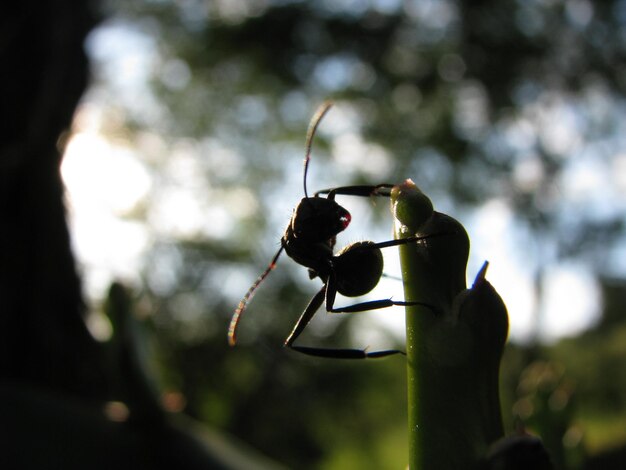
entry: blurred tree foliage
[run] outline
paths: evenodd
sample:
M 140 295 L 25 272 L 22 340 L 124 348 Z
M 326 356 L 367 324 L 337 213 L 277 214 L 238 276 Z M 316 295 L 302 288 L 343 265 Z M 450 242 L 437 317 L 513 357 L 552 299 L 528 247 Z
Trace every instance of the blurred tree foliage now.
M 229 351 L 225 344 L 226 323 L 238 299 L 272 255 L 291 208 L 302 196 L 300 166 L 305 127 L 316 104 L 330 98 L 339 104 L 324 123 L 315 145 L 311 187 L 403 180 L 410 175 L 433 199 L 462 212 L 487 201 L 501 201 L 512 211 L 518 225 L 520 251 L 533 268 L 539 294 L 546 268 L 565 259 L 587 263 L 595 274 L 623 275 L 615 258 L 624 249 L 623 182 L 604 184 L 600 193 L 588 192 L 576 179 L 587 167 L 609 176 L 624 168 L 625 1 L 595 2 L 585 0 L 489 1 L 296 1 L 230 0 L 140 1 L 108 2 L 109 28 L 133 32 L 146 40 L 146 88 L 126 95 L 110 85 L 116 78 L 96 53 L 94 95 L 105 104 L 102 133 L 131 142 L 144 159 L 154 181 L 152 194 L 126 216 L 152 223 L 154 245 L 147 258 L 138 304 L 155 333 L 155 352 L 165 387 L 184 394 L 187 413 L 244 439 L 293 468 L 400 468 L 405 461 L 403 361 L 359 364 L 313 360 L 285 352 L 279 347 L 312 291 L 302 272 L 285 261 L 263 286 L 244 321 L 241 347 Z M 206 221 L 186 230 L 168 225 L 159 204 L 183 188 L 199 201 Z M 342 322 L 313 324 L 302 343 L 352 344 L 350 324 L 354 317 Z M 521 372 L 539 353 L 533 349 L 509 355 L 510 367 L 504 376 L 512 407 Z M 601 382 L 577 375 L 579 401 L 599 402 Z M 554 349 L 555 358 L 574 368 L 581 351 L 568 352 L 566 342 Z M 585 349 L 595 362 L 595 350 Z

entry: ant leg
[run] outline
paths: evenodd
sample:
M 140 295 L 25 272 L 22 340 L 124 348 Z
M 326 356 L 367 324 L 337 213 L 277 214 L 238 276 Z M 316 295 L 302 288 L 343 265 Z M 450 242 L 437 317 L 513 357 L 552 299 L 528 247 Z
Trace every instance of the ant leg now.
M 365 348 L 364 350 L 356 349 L 344 349 L 322 348 L 318 348 L 302 346 L 290 346 L 290 348 L 300 353 L 316 357 L 320 357 L 336 359 L 358 359 L 379 358 L 397 354 L 406 355 L 405 352 L 398 350 L 385 350 L 369 352 Z
M 363 302 L 344 307 L 334 307 L 337 290 L 334 286 L 334 276 L 330 275 L 326 295 L 326 308 L 328 313 L 356 313 L 394 306 L 406 306 L 421 305 L 431 307 L 430 305 L 420 302 L 398 301 L 394 301 L 390 299 L 385 299 Z
M 321 194 L 328 194 L 327 198 L 333 200 L 336 195 L 347 195 L 365 197 L 372 197 L 377 196 L 386 197 L 390 196 L 391 189 L 395 186 L 391 184 L 381 184 L 377 185 L 360 185 L 331 188 L 318 191 L 313 195 L 317 197 Z
M 426 240 L 437 237 L 450 235 L 454 235 L 456 232 L 451 231 L 449 232 L 444 232 L 436 233 L 420 236 L 413 236 L 400 239 L 396 239 L 383 242 L 378 242 L 361 246 L 357 249 L 365 250 L 374 249 L 378 249 L 390 247 L 403 245 Z
M 320 291 L 313 297 L 307 306 L 288 337 L 285 341 L 284 346 L 292 348 L 295 341 L 304 330 L 314 315 L 324 302 L 324 300 L 326 293 L 326 285 L 324 285 Z
M 390 298 L 388 299 L 384 299 L 362 302 L 347 306 L 341 307 L 335 307 L 327 303 L 327 311 L 330 313 L 356 313 L 363 312 L 396 306 L 415 306 L 420 305 L 428 308 L 437 314 L 437 309 L 433 306 L 427 303 L 416 301 L 395 301 Z
M 343 307 L 333 308 L 327 311 L 330 313 L 357 313 L 395 306 L 415 306 L 420 305 L 428 308 L 436 312 L 435 307 L 427 303 L 414 301 L 395 301 L 389 298 L 390 299 L 385 299 L 363 302 Z
M 321 348 L 301 346 L 297 346 L 293 344 L 303 331 L 319 308 L 320 308 L 328 294 L 328 283 L 313 297 L 283 345 L 299 352 L 308 355 L 319 357 L 345 359 L 359 359 L 383 357 L 394 354 L 405 354 L 401 351 L 395 350 L 388 350 L 369 352 L 365 350 L 355 349 Z

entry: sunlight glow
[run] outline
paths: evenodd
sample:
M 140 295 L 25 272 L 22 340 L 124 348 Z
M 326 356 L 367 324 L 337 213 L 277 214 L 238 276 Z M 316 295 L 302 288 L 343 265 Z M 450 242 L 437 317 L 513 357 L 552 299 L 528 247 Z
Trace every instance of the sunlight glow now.
M 589 327 L 599 318 L 601 306 L 600 291 L 593 276 L 588 271 L 575 266 L 561 266 L 548 272 L 545 289 L 546 293 L 543 308 L 546 314 L 539 326 L 544 339 L 554 340 L 561 336 L 568 336 L 577 334 Z
M 81 132 L 73 135 L 67 145 L 61 168 L 61 172 L 66 188 L 74 250 L 85 270 L 84 275 L 87 291 L 99 297 L 109 285 L 111 278 L 115 276 L 130 280 L 137 280 L 140 257 L 149 244 L 148 232 L 142 224 L 120 218 L 134 209 L 147 195 L 151 186 L 149 174 L 128 148 L 113 145 L 97 134 L 90 132 Z
M 98 206 L 113 213 L 123 214 L 132 210 L 148 193 L 151 183 L 150 178 L 146 170 L 130 149 L 119 146 L 115 147 L 102 137 L 92 133 L 76 133 L 71 138 L 67 145 L 61 169 L 62 177 L 72 197 L 72 203 L 74 207 L 83 204 L 90 206 Z

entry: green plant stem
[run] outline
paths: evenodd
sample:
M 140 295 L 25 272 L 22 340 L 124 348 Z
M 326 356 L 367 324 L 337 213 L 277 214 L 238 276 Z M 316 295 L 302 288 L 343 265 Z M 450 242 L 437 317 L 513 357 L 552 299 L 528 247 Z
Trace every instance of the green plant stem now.
M 508 319 L 504 305 L 498 295 L 484 278 L 486 267 L 479 273 L 472 289 L 466 290 L 465 271 L 469 250 L 469 239 L 461 224 L 449 216 L 433 211 L 431 201 L 409 180 L 392 190 L 392 210 L 396 219 L 395 238 L 418 236 L 424 239 L 399 247 L 405 299 L 424 303 L 406 308 L 409 439 L 409 466 L 411 470 L 466 470 L 475 467 L 483 457 L 490 443 L 502 436 L 502 429 L 498 391 L 498 372 L 500 358 L 508 330 Z

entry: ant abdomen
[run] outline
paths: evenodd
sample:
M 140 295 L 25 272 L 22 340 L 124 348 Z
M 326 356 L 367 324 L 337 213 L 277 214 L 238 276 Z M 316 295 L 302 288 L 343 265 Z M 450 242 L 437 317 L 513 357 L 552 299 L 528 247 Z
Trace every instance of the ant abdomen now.
M 336 283 L 337 291 L 344 296 L 355 297 L 366 294 L 374 289 L 378 283 L 382 275 L 383 269 L 383 258 L 381 250 L 371 241 L 362 241 L 353 243 L 343 248 L 336 256 L 333 261 L 334 272 Z

